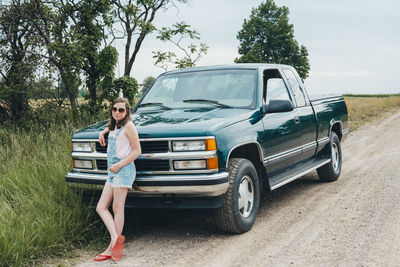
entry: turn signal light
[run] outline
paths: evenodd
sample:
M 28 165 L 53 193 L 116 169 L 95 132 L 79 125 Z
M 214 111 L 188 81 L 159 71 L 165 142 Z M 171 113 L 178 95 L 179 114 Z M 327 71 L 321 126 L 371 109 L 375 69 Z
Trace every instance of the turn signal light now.
M 205 140 L 206 145 L 206 149 L 207 151 L 216 150 L 217 148 L 215 139 L 209 139 Z
M 214 158 L 208 158 L 207 161 L 207 169 L 217 169 L 218 167 L 218 158 L 216 157 Z

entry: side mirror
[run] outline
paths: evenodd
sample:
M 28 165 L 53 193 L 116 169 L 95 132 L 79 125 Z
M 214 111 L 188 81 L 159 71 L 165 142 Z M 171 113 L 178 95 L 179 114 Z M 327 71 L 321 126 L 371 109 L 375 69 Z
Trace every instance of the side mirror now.
M 293 105 L 291 101 L 287 100 L 270 100 L 269 104 L 263 104 L 262 109 L 264 114 L 267 113 L 273 113 L 288 112 L 293 110 Z

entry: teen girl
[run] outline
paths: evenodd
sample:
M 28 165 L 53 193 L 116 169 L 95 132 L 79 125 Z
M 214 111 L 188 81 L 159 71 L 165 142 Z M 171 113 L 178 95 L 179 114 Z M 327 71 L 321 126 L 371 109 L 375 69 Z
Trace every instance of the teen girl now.
M 141 149 L 137 131 L 130 117 L 131 110 L 129 102 L 126 98 L 117 98 L 111 106 L 110 115 L 110 121 L 106 129 L 101 132 L 99 136 L 99 144 L 104 147 L 106 143 L 104 138 L 105 134 L 109 133 L 107 150 L 108 176 L 96 209 L 108 230 L 111 238 L 111 242 L 105 251 L 95 257 L 94 261 L 102 261 L 112 259 L 116 262 L 122 258 L 122 253 L 125 237 L 121 235 L 124 224 L 124 210 L 126 197 L 129 189 L 131 188 L 136 176 L 136 169 L 133 161 L 141 154 Z M 112 201 L 113 216 L 109 211 L 109 207 Z

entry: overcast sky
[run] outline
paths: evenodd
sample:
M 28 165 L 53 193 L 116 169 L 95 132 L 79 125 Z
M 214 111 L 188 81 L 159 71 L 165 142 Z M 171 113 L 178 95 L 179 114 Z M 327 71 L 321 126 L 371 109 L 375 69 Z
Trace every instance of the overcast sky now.
M 400 0 L 394 0 L 340 0 L 332 1 L 310 0 L 275 0 L 278 6 L 287 6 L 290 12 L 289 17 L 289 22 L 294 25 L 295 37 L 299 44 L 307 47 L 311 68 L 310 74 L 305 83 L 311 94 L 334 93 L 400 93 L 399 73 L 400 51 Z M 200 33 L 201 41 L 205 43 L 210 47 L 207 55 L 203 56 L 197 64 L 199 66 L 205 65 L 228 64 L 233 63 L 234 58 L 238 56 L 237 50 L 239 43 L 236 36 L 242 26 L 244 19 L 248 18 L 253 7 L 257 7 L 263 0 L 191 0 L 190 5 L 180 6 L 179 10 L 172 8 L 168 10 L 166 14 L 159 14 L 155 24 L 159 26 L 169 26 L 178 21 L 184 21 L 189 24 Z M 165 45 L 153 37 L 149 37 L 144 42 L 131 74 L 141 83 L 146 76 L 157 76 L 163 72 L 162 68 L 155 67 L 151 51 L 168 49 Z M 119 65 L 119 74 L 123 73 L 122 56 Z M 120 49 L 120 56 L 124 52 Z

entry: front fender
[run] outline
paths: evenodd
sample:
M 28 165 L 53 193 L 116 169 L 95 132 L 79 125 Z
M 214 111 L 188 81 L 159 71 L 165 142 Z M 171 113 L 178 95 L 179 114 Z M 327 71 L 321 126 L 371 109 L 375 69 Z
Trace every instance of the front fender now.
M 221 129 L 214 133 L 216 139 L 218 151 L 219 165 L 220 170 L 222 171 L 227 169 L 228 160 L 230 155 L 234 149 L 240 146 L 248 144 L 254 144 L 257 146 L 260 157 L 261 162 L 263 158 L 263 154 L 260 143 L 260 140 L 264 130 L 261 120 L 253 118 L 248 119 L 244 120 Z

